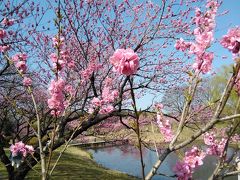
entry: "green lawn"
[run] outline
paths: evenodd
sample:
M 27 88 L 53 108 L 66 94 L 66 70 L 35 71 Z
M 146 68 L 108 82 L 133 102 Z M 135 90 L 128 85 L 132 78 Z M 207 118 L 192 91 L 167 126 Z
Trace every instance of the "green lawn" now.
M 110 179 L 119 180 L 132 180 L 136 179 L 136 178 L 128 176 L 128 175 L 121 173 L 117 171 L 107 169 L 102 167 L 92 160 L 90 154 L 78 148 L 74 147 L 69 147 L 62 156 L 52 175 L 51 179 L 55 180 L 77 180 L 81 179 L 86 180 L 106 180 Z M 40 179 L 39 175 L 35 171 L 31 171 L 28 175 L 26 179 L 33 180 L 35 180 Z M 0 165 L 0 174 L 5 176 L 1 177 L 0 175 L 0 179 L 6 179 L 6 173 L 3 165 L 1 163 Z M 57 150 L 54 154 L 53 158 L 55 161 L 60 151 L 61 150 Z M 40 172 L 40 167 L 38 164 L 34 169 L 39 172 Z

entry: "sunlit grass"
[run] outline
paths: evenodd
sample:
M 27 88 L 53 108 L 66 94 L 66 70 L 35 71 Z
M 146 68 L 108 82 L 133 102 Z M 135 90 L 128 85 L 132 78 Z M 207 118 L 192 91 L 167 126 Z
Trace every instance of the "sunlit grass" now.
M 88 180 L 104 180 L 112 179 L 125 180 L 130 180 L 137 179 L 126 174 L 116 171 L 107 169 L 99 165 L 91 159 L 91 155 L 87 152 L 76 147 L 69 147 L 62 156 L 54 171 L 52 176 L 51 179 L 56 180 L 77 180 L 81 179 Z M 40 174 L 40 165 L 38 165 L 34 167 L 34 171 L 30 171 L 26 179 L 33 180 L 37 179 L 36 180 L 40 179 L 40 175 L 36 172 L 37 170 Z M 3 164 L 0 164 L 0 179 L 7 179 L 7 175 L 6 170 Z M 53 165 L 60 152 L 60 149 L 59 149 L 53 153 L 53 163 L 50 165 Z

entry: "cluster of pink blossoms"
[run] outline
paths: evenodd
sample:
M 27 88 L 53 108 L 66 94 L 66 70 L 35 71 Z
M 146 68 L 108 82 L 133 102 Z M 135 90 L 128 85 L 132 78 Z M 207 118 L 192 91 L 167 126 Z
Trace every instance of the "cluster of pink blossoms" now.
M 90 60 L 90 64 L 89 62 L 88 67 L 81 72 L 81 76 L 83 80 L 82 80 L 83 82 L 89 79 L 91 76 L 93 72 L 97 72 L 102 66 L 101 64 L 96 63 L 96 58 L 93 58 Z
M 50 54 L 50 58 L 53 64 L 53 68 L 56 70 L 60 71 L 65 67 L 74 68 L 75 66 L 75 64 L 73 60 L 72 61 L 69 54 L 71 53 L 67 50 L 66 51 L 66 47 L 64 47 L 65 40 L 64 37 L 59 37 L 61 38 L 54 37 L 53 40 L 53 46 L 57 48 L 59 48 L 60 52 L 60 56 L 58 57 L 59 56 L 55 53 Z
M 2 29 L 0 29 L 0 39 L 4 39 L 7 35 L 6 31 Z
M 235 55 L 239 54 L 240 52 L 240 27 L 235 27 L 237 28 L 230 29 L 227 34 L 228 35 L 223 36 L 223 37 L 220 43 L 221 43 L 223 47 L 227 48 L 229 50 Z
M 12 26 L 14 24 L 14 20 L 12 19 L 4 18 L 1 23 L 2 24 L 6 26 Z
M 223 137 L 220 141 L 216 139 L 215 138 L 215 134 L 212 132 L 208 132 L 210 133 L 205 133 L 203 139 L 204 137 L 204 143 L 208 146 L 207 151 L 206 149 L 207 154 L 211 155 L 222 156 L 222 154 L 224 150 L 225 145 L 227 140 L 224 138 Z
M 182 39 L 184 38 L 180 38 L 180 39 L 176 41 L 175 48 L 178 50 L 185 51 L 189 49 L 191 47 L 192 43 L 190 42 L 186 42 Z
M 185 151 L 185 155 L 182 161 L 178 161 L 175 166 L 174 169 L 174 171 L 178 177 L 179 180 L 188 180 L 192 178 L 192 174 L 194 171 L 194 169 L 202 165 L 203 165 L 203 160 L 206 155 L 205 153 L 196 147 L 193 147 L 192 149 L 186 152 Z
M 31 86 L 32 85 L 32 81 L 31 78 L 27 77 L 24 77 L 23 81 L 23 85 L 26 86 Z
M 230 29 L 227 34 L 228 35 L 223 36 L 223 37 L 221 41 L 222 46 L 226 48 L 231 51 L 234 56 L 239 56 L 240 54 L 240 27 L 235 27 L 237 28 Z M 238 94 L 240 94 L 240 73 L 238 73 L 238 76 L 235 83 L 235 86 L 238 91 Z
M 26 60 L 27 62 L 27 54 L 23 53 L 17 53 L 19 54 L 14 54 L 16 55 L 12 56 L 12 59 L 16 67 L 19 71 L 19 72 L 23 74 L 26 73 L 27 69 Z M 23 85 L 28 87 L 29 86 L 33 85 L 32 84 L 32 82 L 31 78 L 24 76 L 23 81 Z
M 175 48 L 178 50 L 184 51 L 189 50 L 189 54 L 193 54 L 196 56 L 196 60 L 194 64 L 193 65 L 193 69 L 197 72 L 207 73 L 211 70 L 212 62 L 214 57 L 214 53 L 212 52 L 206 52 L 206 50 L 210 47 L 211 43 L 213 40 L 213 34 L 215 26 L 215 19 L 217 11 L 219 5 L 216 1 L 208 0 L 206 7 L 206 8 L 210 8 L 204 13 L 198 8 L 196 8 L 194 22 L 197 26 L 194 30 L 195 40 L 195 42 L 186 42 L 181 38 L 182 39 L 176 41 Z
M 34 153 L 34 149 L 33 146 L 27 145 L 25 145 L 21 140 L 20 142 L 13 144 L 10 146 L 11 156 L 12 166 L 17 165 L 18 168 L 20 164 L 23 159 L 24 158 L 28 155 L 26 154 L 30 154 Z
M 1 24 L 5 26 L 5 28 L 6 28 L 13 25 L 14 24 L 14 20 L 11 20 L 7 18 L 4 18 L 1 23 Z M 10 50 L 10 46 L 9 45 L 5 45 L 5 44 L 3 41 L 0 46 L 0 52 L 5 52 L 9 50 Z M 0 29 L 0 40 L 3 40 L 7 38 L 7 33 L 4 29 Z
M 60 51 L 59 57 L 56 53 L 52 53 L 50 56 L 51 61 L 52 59 L 54 69 L 56 70 L 58 74 L 58 78 L 54 80 L 51 81 L 50 85 L 48 90 L 49 90 L 50 97 L 48 100 L 48 106 L 51 110 L 52 108 L 51 114 L 54 116 L 60 116 L 69 105 L 69 100 L 65 100 L 65 97 L 64 92 L 71 95 L 71 97 L 74 93 L 74 91 L 71 85 L 66 85 L 65 81 L 60 77 L 61 72 L 63 72 L 63 69 L 67 67 L 71 68 L 75 67 L 74 61 L 70 59 L 69 52 L 70 51 L 64 50 L 63 50 L 65 46 L 64 45 L 65 40 L 64 37 L 60 36 L 59 38 L 54 36 L 53 41 L 53 46 Z
M 117 98 L 119 94 L 117 90 L 112 90 L 112 79 L 110 78 L 106 78 L 105 83 L 105 85 L 103 89 L 102 94 L 100 98 L 96 97 L 93 98 L 91 102 L 91 107 L 90 105 L 89 111 L 90 113 L 94 112 L 94 109 L 100 108 L 99 113 L 102 114 L 106 114 L 111 112 L 115 109 L 114 108 L 112 104 L 116 98 Z
M 157 123 L 160 130 L 160 131 L 164 137 L 164 139 L 166 142 L 170 142 L 172 140 L 173 136 L 172 129 L 171 130 L 171 125 L 168 119 L 164 119 L 163 116 L 162 112 L 160 111 L 163 109 L 163 105 L 159 103 L 155 105 L 155 109 L 156 108 L 158 112 L 157 113 Z
M 54 48 L 55 47 L 59 47 L 60 49 L 63 48 L 65 40 L 65 38 L 61 36 L 59 37 L 57 36 L 52 38 Z
M 235 135 L 231 137 L 231 139 L 233 142 L 238 143 L 240 140 L 240 135 L 239 134 L 235 134 Z
M 164 107 L 163 104 L 159 103 L 155 103 L 154 106 L 155 107 L 157 111 L 161 111 L 163 108 Z
M 116 71 L 120 73 L 128 76 L 133 74 L 136 73 L 139 66 L 139 58 L 137 54 L 131 49 L 118 49 L 114 52 L 113 56 L 110 57 L 110 62 L 113 66 L 114 71 Z
M 24 74 L 26 72 L 27 68 L 26 62 L 27 58 L 27 55 L 24 53 L 19 53 L 12 56 L 12 61 L 14 62 L 15 66 L 19 71 L 20 73 Z M 6 18 L 4 18 L 1 23 L 3 25 L 7 28 L 8 27 L 13 25 L 14 24 L 14 20 Z M 0 52 L 4 52 L 3 53 L 11 49 L 9 45 L 5 45 L 4 46 L 4 42 L 2 42 L 3 45 L 0 45 Z M 32 84 L 32 80 L 30 78 L 24 77 L 23 81 L 23 85 L 26 86 L 30 86 Z M 7 38 L 7 32 L 5 30 L 1 29 L 0 30 L 0 39 L 3 40 L 6 38 Z
M 58 116 L 62 114 L 67 106 L 69 105 L 69 101 L 64 99 L 64 90 L 70 94 L 74 93 L 73 92 L 72 86 L 69 85 L 65 86 L 65 82 L 63 79 L 59 78 L 58 80 L 52 80 L 50 85 L 49 90 L 48 88 L 51 97 L 52 98 L 48 99 L 48 106 L 51 110 L 52 108 L 51 114 L 54 116 Z
M 27 55 L 24 53 L 19 53 L 17 54 L 13 56 L 12 55 L 12 59 L 14 62 L 16 67 L 21 73 L 25 73 L 27 69 L 26 61 L 27 59 Z

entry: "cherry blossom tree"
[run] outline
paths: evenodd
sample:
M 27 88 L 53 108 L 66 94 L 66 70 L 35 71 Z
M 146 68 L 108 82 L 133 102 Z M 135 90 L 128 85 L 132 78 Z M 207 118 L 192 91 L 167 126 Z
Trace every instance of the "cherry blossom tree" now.
M 143 179 L 150 179 L 156 174 L 157 170 L 169 153 L 176 151 L 188 145 L 204 134 L 204 143 L 209 146 L 206 152 L 194 146 L 191 150 L 187 151 L 184 158 L 176 164 L 174 170 L 179 179 L 190 178 L 195 168 L 201 165 L 206 154 L 213 154 L 219 156 L 219 163 L 212 177 L 220 176 L 224 165 L 228 145 L 234 135 L 239 122 L 238 105 L 234 114 L 224 117 L 220 116 L 234 86 L 238 88 L 239 80 L 239 66 L 240 31 L 238 27 L 231 29 L 220 43 L 234 54 L 235 62 L 233 72 L 225 89 L 216 105 L 215 112 L 209 116 L 208 122 L 189 138 L 183 142 L 178 141 L 179 137 L 190 118 L 197 116 L 192 105 L 196 92 L 203 76 L 211 70 L 214 53 L 209 50 L 214 40 L 215 20 L 221 2 L 194 0 L 179 1 L 175 0 L 155 2 L 149 1 L 126 0 L 121 2 L 111 0 L 101 1 L 90 0 L 86 1 L 68 0 L 48 1 L 41 2 L 29 1 L 18 2 L 10 1 L 1 2 L 0 51 L 1 51 L 0 72 L 0 102 L 2 106 L 0 118 L 2 127 L 0 133 L 0 149 L 1 161 L 6 167 L 10 179 L 23 179 L 27 174 L 37 163 L 41 164 L 41 178 L 44 180 L 49 178 L 54 170 L 61 156 L 53 162 L 52 157 L 54 151 L 61 146 L 64 147 L 61 154 L 65 151 L 69 143 L 90 128 L 111 118 L 115 118 L 126 128 L 136 133 L 139 150 Z M 141 110 L 136 100 L 146 94 L 151 93 L 157 97 L 160 93 L 187 82 L 189 85 L 176 132 L 172 131 L 171 123 L 162 117 L 164 106 L 157 104 L 154 111 L 159 129 L 165 140 L 169 145 L 162 153 L 150 172 L 145 175 L 142 147 L 141 124 L 140 117 L 142 113 L 150 111 L 152 107 Z M 216 124 L 223 121 L 232 121 L 228 133 L 220 140 L 216 139 L 210 131 Z M 134 120 L 134 126 L 130 126 L 122 118 L 131 116 Z M 10 147 L 11 159 L 6 154 L 5 147 Z M 10 126 L 14 127 L 10 133 L 5 129 Z M 196 7 L 201 3 L 203 7 Z M 74 126 L 68 126 L 73 122 Z M 50 167 L 51 161 L 54 165 Z

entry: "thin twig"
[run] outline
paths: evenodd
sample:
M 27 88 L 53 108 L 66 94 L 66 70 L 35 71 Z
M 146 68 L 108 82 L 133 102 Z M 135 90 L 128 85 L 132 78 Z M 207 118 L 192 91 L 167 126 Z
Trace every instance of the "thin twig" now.
M 79 124 L 79 125 L 74 131 L 66 143 L 64 147 L 60 153 L 55 163 L 54 164 L 54 165 L 51 170 L 49 174 L 51 176 L 60 159 L 62 155 L 67 148 L 69 144 L 77 130 L 79 130 L 81 126 L 81 124 Z

